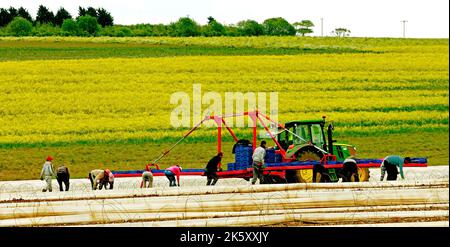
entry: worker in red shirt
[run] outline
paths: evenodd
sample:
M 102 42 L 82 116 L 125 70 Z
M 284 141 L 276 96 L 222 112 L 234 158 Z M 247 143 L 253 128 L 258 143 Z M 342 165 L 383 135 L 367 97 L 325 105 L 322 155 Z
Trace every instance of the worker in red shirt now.
M 168 179 L 169 179 L 170 185 L 168 186 L 172 187 L 176 186 L 180 186 L 180 182 L 179 180 L 182 169 L 182 167 L 178 165 L 177 165 L 169 167 L 165 170 L 165 174 Z M 176 176 L 176 181 L 175 179 Z

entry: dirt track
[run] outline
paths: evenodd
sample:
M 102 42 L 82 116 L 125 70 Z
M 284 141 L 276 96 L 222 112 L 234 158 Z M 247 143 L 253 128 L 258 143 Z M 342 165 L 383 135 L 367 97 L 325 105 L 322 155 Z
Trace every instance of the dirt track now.
M 341 226 L 345 225 L 376 226 L 398 226 L 449 226 L 449 166 L 423 168 L 405 168 L 406 180 L 393 182 L 379 182 L 379 169 L 372 169 L 370 181 L 359 183 L 252 185 L 242 179 L 221 179 L 215 187 L 205 187 L 205 177 L 182 177 L 181 187 L 169 189 L 166 177 L 156 177 L 153 189 L 139 189 L 140 178 L 116 178 L 114 191 L 91 191 L 89 181 L 85 179 L 71 179 L 71 192 L 59 192 L 54 179 L 54 191 L 50 193 L 39 192 L 43 185 L 43 181 L 16 181 L 0 182 L 0 226 L 100 226 L 270 226 Z

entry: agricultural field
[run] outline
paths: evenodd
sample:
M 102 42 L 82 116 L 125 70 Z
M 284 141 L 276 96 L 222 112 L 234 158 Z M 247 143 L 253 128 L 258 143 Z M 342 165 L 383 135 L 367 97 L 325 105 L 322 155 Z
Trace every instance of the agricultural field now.
M 152 188 L 139 189 L 140 177 L 115 179 L 114 190 L 91 190 L 88 179 L 72 179 L 69 191 L 59 192 L 54 180 L 52 193 L 36 193 L 41 187 L 43 182 L 37 180 L 7 181 L 0 181 L 0 226 L 6 227 L 55 226 L 97 226 L 144 227 L 155 226 L 172 227 L 176 226 L 183 227 L 282 226 L 326 226 L 330 227 L 347 226 L 403 226 L 424 227 L 433 226 L 448 227 L 449 205 L 448 181 L 449 171 L 448 166 L 423 167 L 405 168 L 406 180 L 379 182 L 380 169 L 372 168 L 370 181 L 349 183 L 328 183 L 266 184 L 251 186 L 244 179 L 232 178 L 219 180 L 217 186 L 205 186 L 205 178 L 200 176 L 183 176 L 180 181 L 181 187 L 169 187 L 166 177 L 156 176 Z
M 202 92 L 215 91 L 223 96 L 225 92 L 278 92 L 278 118 L 280 122 L 303 119 L 320 119 L 324 114 L 335 126 L 336 139 L 356 145 L 360 158 L 379 158 L 391 154 L 429 158 L 429 165 L 448 165 L 449 155 L 449 44 L 448 39 L 305 38 L 290 37 L 140 38 L 0 38 L 0 180 L 36 179 L 46 156 L 53 155 L 55 164 L 67 163 L 73 177 L 83 178 L 93 168 L 109 168 L 113 170 L 142 169 L 145 163 L 156 157 L 186 132 L 187 128 L 173 128 L 170 124 L 170 114 L 176 106 L 169 103 L 171 94 L 182 91 L 192 96 L 193 84 L 201 84 Z M 162 167 L 176 162 L 191 168 L 202 167 L 215 152 L 216 129 L 202 128 L 170 155 L 161 161 Z M 232 139 L 224 132 L 225 163 L 234 159 L 231 153 Z M 246 137 L 251 133 L 249 129 L 238 129 L 237 134 Z

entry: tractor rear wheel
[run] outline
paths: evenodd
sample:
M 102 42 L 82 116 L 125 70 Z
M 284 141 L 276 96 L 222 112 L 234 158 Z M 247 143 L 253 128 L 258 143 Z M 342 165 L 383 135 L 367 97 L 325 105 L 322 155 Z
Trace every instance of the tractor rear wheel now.
M 359 181 L 362 182 L 368 181 L 370 177 L 370 173 L 369 168 L 362 167 L 358 167 L 358 171 Z
M 296 153 L 296 157 L 297 161 L 320 161 L 323 156 L 323 155 L 320 151 L 315 149 L 316 148 L 305 148 L 307 149 L 300 150 Z M 300 170 L 296 170 L 294 175 L 297 181 L 295 182 L 304 183 L 312 183 L 313 181 L 313 169 L 302 169 Z

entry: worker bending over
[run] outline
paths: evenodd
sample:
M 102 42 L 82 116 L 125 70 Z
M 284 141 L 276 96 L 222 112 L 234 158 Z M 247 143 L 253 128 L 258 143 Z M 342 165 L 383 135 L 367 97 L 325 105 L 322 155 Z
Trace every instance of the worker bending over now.
M 338 176 L 342 178 L 342 182 L 359 182 L 359 178 L 358 171 L 357 163 L 354 159 L 348 158 L 344 160 L 343 164 L 343 168 Z
M 408 157 L 403 158 L 400 156 L 396 155 L 393 155 L 385 157 L 380 167 L 381 169 L 381 176 L 380 181 L 384 181 L 385 174 L 387 171 L 387 181 L 397 180 L 397 176 L 399 172 L 397 168 L 399 168 L 400 172 L 400 175 L 402 179 L 406 179 L 405 178 L 403 171 L 403 165 L 411 162 L 411 159 Z
M 100 169 L 94 169 L 96 170 L 92 170 L 89 174 L 89 177 L 91 184 L 93 190 L 96 190 L 100 185 L 99 189 L 101 190 L 104 185 L 107 190 L 106 185 L 108 184 L 110 185 L 110 189 L 113 189 L 114 180 L 114 176 L 112 174 L 109 169 L 104 170 Z
M 182 169 L 182 167 L 178 165 L 177 165 L 169 167 L 165 170 L 165 174 L 168 179 L 170 184 L 169 185 L 170 187 L 179 186 L 180 186 L 180 180 L 179 180 Z M 176 181 L 175 179 L 176 176 Z
M 265 167 L 264 166 L 264 160 L 266 153 L 266 142 L 267 141 L 263 140 L 258 148 L 255 149 L 252 156 L 253 161 L 252 165 L 253 171 L 253 177 L 251 181 L 253 186 L 256 182 L 258 178 L 260 180 L 260 184 L 264 183 L 263 172 Z
M 205 174 L 207 177 L 207 186 L 211 185 L 214 186 L 217 182 L 218 180 L 217 171 L 219 168 L 219 166 L 223 156 L 223 153 L 221 152 L 220 151 L 217 155 L 212 158 L 211 159 L 207 164 L 207 165 L 205 169 Z
M 52 163 L 53 158 L 50 156 L 48 156 L 45 163 L 44 164 L 40 174 L 40 179 L 45 181 L 46 183 L 45 187 L 42 190 L 42 192 L 46 192 L 47 190 L 50 192 L 52 192 L 52 177 L 56 175 L 55 174 Z
M 150 164 L 147 164 L 145 168 L 145 170 L 142 174 L 142 181 L 140 187 L 141 188 L 145 187 L 146 188 L 152 188 L 153 186 L 153 175 L 150 168 Z M 147 184 L 148 182 L 148 186 Z
M 59 190 L 62 191 L 63 191 L 63 182 L 65 186 L 65 191 L 68 191 L 69 189 L 69 182 L 70 178 L 69 169 L 63 164 L 62 164 L 58 167 L 57 172 L 57 179 L 59 186 Z
M 313 165 L 313 182 L 331 182 L 331 179 L 327 172 L 327 170 L 321 162 L 318 163 Z
M 105 179 L 103 179 L 103 185 L 105 188 L 105 190 L 110 189 L 112 190 L 114 186 L 114 176 L 112 172 L 108 169 L 106 169 L 105 172 Z M 102 189 L 102 185 L 100 185 L 100 189 Z

